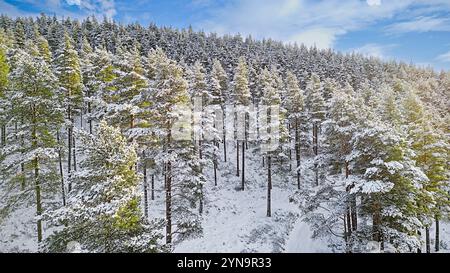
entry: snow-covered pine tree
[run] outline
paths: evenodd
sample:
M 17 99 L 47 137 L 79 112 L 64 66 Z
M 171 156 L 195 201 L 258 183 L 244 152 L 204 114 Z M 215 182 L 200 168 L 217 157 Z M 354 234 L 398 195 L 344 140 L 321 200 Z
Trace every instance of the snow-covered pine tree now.
M 92 70 L 86 70 L 85 72 L 88 79 L 86 83 L 87 85 L 87 91 L 85 100 L 87 103 L 88 110 L 87 108 L 88 115 L 87 115 L 89 126 L 89 132 L 93 133 L 93 125 L 104 118 L 107 111 L 107 102 L 110 95 L 117 88 L 111 84 L 116 77 L 115 69 L 112 63 L 112 55 L 103 48 L 97 48 L 92 55 Z
M 266 106 L 261 108 L 262 111 L 267 111 L 267 113 L 259 113 L 260 118 L 267 118 L 267 120 L 260 122 L 261 138 L 261 145 L 267 144 L 269 148 L 263 151 L 264 154 L 267 159 L 267 170 L 268 174 L 267 179 L 267 217 L 271 217 L 271 202 L 272 180 L 272 159 L 277 159 L 277 151 L 279 151 L 279 147 L 274 147 L 275 151 L 272 147 L 269 147 L 274 138 L 280 138 L 280 136 L 274 135 L 280 132 L 273 132 L 272 128 L 275 126 L 280 126 L 281 124 L 279 120 L 272 120 L 274 113 L 271 112 L 273 107 L 277 107 L 279 108 L 281 104 L 281 100 L 279 92 L 276 88 L 275 78 L 273 74 L 265 68 L 261 74 L 268 78 L 264 80 L 263 89 L 263 95 L 261 99 L 261 106 Z
M 325 142 L 329 159 L 329 163 L 331 170 L 331 175 L 337 175 L 337 181 L 342 182 L 340 186 L 346 193 L 341 193 L 345 203 L 341 205 L 345 207 L 344 222 L 344 234 L 347 245 L 347 251 L 351 251 L 353 241 L 352 234 L 357 231 L 357 205 L 355 194 L 350 194 L 350 191 L 354 186 L 351 175 L 351 167 L 353 163 L 351 160 L 353 149 L 351 139 L 358 131 L 358 120 L 359 114 L 358 109 L 358 105 L 356 101 L 357 97 L 352 87 L 348 84 L 342 88 L 331 90 L 332 94 L 329 105 L 329 110 L 327 113 L 327 120 L 325 123 Z M 338 177 L 343 173 L 345 180 Z
M 300 175 L 301 177 L 301 166 L 300 131 L 301 127 L 300 123 L 305 123 L 304 116 L 305 118 L 304 111 L 304 98 L 303 91 L 300 89 L 297 77 L 289 70 L 286 77 L 286 108 L 288 113 L 287 118 L 291 128 L 293 129 L 294 139 L 294 147 L 296 159 L 296 169 L 297 185 L 299 190 L 301 186 Z
M 421 190 L 422 192 L 419 202 L 422 210 L 421 217 L 425 227 L 426 245 L 426 250 L 428 254 L 431 250 L 429 228 L 434 219 L 436 232 L 435 239 L 435 252 L 439 251 L 439 220 L 449 212 L 450 206 L 449 182 L 448 171 L 446 171 L 446 158 L 449 151 L 449 147 L 445 140 L 445 135 L 434 122 L 438 121 L 439 117 L 424 107 L 422 102 L 412 88 L 407 91 L 402 103 L 403 107 L 403 115 L 405 127 L 411 147 L 415 154 L 413 158 L 420 169 L 424 172 L 428 179 L 422 186 Z
M 76 169 L 76 153 L 74 147 L 74 129 L 75 115 L 80 113 L 83 103 L 83 89 L 81 69 L 78 54 L 74 47 L 71 38 L 67 32 L 65 32 L 63 40 L 55 55 L 54 65 L 55 74 L 59 80 L 59 84 L 61 88 L 60 92 L 65 96 L 64 105 L 66 108 L 66 125 L 68 150 L 67 157 L 67 165 L 68 177 L 70 178 L 72 171 Z M 69 193 L 71 189 L 71 185 L 69 181 L 68 189 Z
M 58 174 L 54 167 L 53 161 L 56 157 L 56 147 L 55 132 L 63 122 L 63 112 L 58 95 L 54 92 L 57 88 L 57 79 L 52 72 L 50 66 L 40 54 L 38 49 L 30 40 L 26 44 L 27 51 L 17 50 L 12 57 L 12 69 L 10 74 L 11 88 L 5 95 L 13 107 L 9 108 L 9 124 L 17 124 L 17 129 L 10 133 L 7 140 L 8 145 L 3 148 L 3 159 L 1 163 L 3 173 L 8 173 L 11 180 L 21 182 L 22 196 L 34 192 L 34 197 L 36 208 L 37 240 L 41 242 L 43 238 L 42 215 L 44 209 L 42 201 L 43 195 L 49 190 L 57 188 Z M 21 169 L 18 173 L 19 165 Z
M 169 59 L 162 49 L 158 48 L 150 51 L 150 59 L 154 60 L 155 74 L 151 88 L 159 92 L 152 92 L 152 126 L 159 143 L 158 151 L 155 157 L 157 164 L 163 164 L 165 172 L 166 212 L 166 243 L 170 246 L 173 242 L 173 235 L 177 233 L 180 240 L 186 237 L 200 232 L 201 227 L 193 208 L 200 198 L 201 188 L 205 180 L 201 171 L 199 157 L 194 148 L 191 138 L 174 139 L 172 132 L 173 127 L 181 117 L 178 108 L 190 108 L 190 98 L 188 92 L 188 83 L 183 77 L 183 69 L 174 61 Z
M 139 110 L 135 102 L 139 97 L 141 92 L 144 92 L 149 86 L 148 79 L 144 76 L 145 72 L 143 68 L 141 58 L 138 47 L 136 45 L 131 52 L 119 46 L 116 57 L 113 63 L 115 70 L 115 77 L 110 83 L 110 89 L 104 100 L 107 102 L 106 117 L 113 124 L 115 124 L 125 131 L 135 127 L 135 116 Z
M 360 130 L 353 136 L 352 143 L 354 150 L 350 159 L 354 160 L 353 173 L 359 176 L 349 193 L 358 195 L 364 201 L 359 212 L 363 219 L 372 218 L 372 226 L 366 226 L 367 221 L 359 221 L 358 230 L 380 244 L 381 250 L 404 252 L 412 252 L 420 247 L 420 241 L 417 235 L 419 230 L 422 226 L 420 219 L 420 207 L 418 201 L 420 194 L 421 185 L 428 180 L 426 176 L 420 169 L 416 167 L 412 157 L 414 153 L 408 146 L 405 140 L 405 134 L 395 126 L 397 115 L 395 110 L 392 115 L 380 116 L 376 114 L 384 111 L 380 109 L 375 109 L 365 108 L 361 111 Z M 392 106 L 391 102 L 396 100 L 389 96 L 390 90 L 386 88 L 383 95 L 385 102 L 379 107 Z
M 309 121 L 312 126 L 313 146 L 313 150 L 315 157 L 314 169 L 315 173 L 315 185 L 318 186 L 319 184 L 319 168 L 318 164 L 319 148 L 320 133 L 321 129 L 321 125 L 324 120 L 325 116 L 325 101 L 323 97 L 323 87 L 321 82 L 319 76 L 312 73 L 306 87 L 306 104 L 308 108 L 308 113 Z
M 238 113 L 237 109 L 240 107 L 245 107 L 250 105 L 251 101 L 251 95 L 249 86 L 248 71 L 248 67 L 246 61 L 244 57 L 240 57 L 238 61 L 238 65 L 236 66 L 235 71 L 233 82 L 233 98 L 234 104 L 236 111 L 235 122 L 236 144 L 236 161 L 237 165 L 236 170 L 237 170 L 236 175 L 240 177 L 239 147 L 240 149 L 239 140 L 239 135 L 243 135 L 245 140 L 241 140 L 242 150 L 242 158 L 246 157 L 245 156 L 245 146 L 247 135 L 247 118 L 248 116 L 246 112 L 242 113 Z M 241 127 L 243 126 L 243 132 L 238 132 L 239 129 L 238 126 L 239 115 L 245 115 L 244 121 Z M 245 186 L 245 170 L 242 170 L 243 172 L 241 185 L 241 189 L 244 190 Z
M 158 252 L 164 250 L 158 241 L 163 237 L 158 232 L 158 227 L 163 223 L 158 220 L 151 222 L 144 218 L 139 207 L 139 198 L 137 187 L 140 179 L 134 168 L 137 158 L 135 143 L 131 145 L 122 134 L 119 128 L 108 126 L 106 122 L 101 121 L 95 135 L 84 132 L 79 134 L 82 143 L 80 151 L 83 155 L 80 165 L 82 170 L 74 173 L 71 178 L 73 189 L 69 194 L 69 201 L 67 206 L 47 213 L 46 217 L 54 224 L 60 226 L 45 242 L 45 252 L 65 252 L 70 241 L 80 243 L 81 250 L 91 252 Z
M 7 102 L 3 100 L 9 84 L 8 77 L 10 68 L 6 56 L 6 46 L 3 42 L 3 38 L 0 38 L 0 115 L 1 113 L 0 122 L 0 147 L 3 147 L 6 143 L 6 125 L 7 121 L 6 116 L 7 118 L 6 111 L 7 113 L 6 104 Z M 1 32 L 0 36 L 4 36 Z
M 209 87 L 211 94 L 211 105 L 219 105 L 222 109 L 223 116 L 222 117 L 223 129 L 222 127 L 223 133 L 222 139 L 223 147 L 223 151 L 224 161 L 227 162 L 227 144 L 225 126 L 225 106 L 229 101 L 226 96 L 229 95 L 228 85 L 228 77 L 220 62 L 216 58 L 213 62 L 213 66 L 210 75 L 209 83 Z

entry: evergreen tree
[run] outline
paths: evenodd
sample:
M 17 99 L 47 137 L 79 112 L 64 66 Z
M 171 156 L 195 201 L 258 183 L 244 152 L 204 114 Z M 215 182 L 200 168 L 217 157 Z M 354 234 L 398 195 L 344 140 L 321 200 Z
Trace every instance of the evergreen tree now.
M 303 122 L 304 114 L 304 98 L 303 91 L 300 89 L 298 81 L 296 77 L 293 73 L 289 71 L 286 77 L 286 87 L 287 91 L 286 106 L 288 113 L 288 119 L 290 127 L 294 129 L 294 146 L 296 157 L 296 168 L 297 184 L 299 190 L 300 188 L 301 163 L 300 142 L 300 130 L 301 126 L 300 123 Z
M 37 238 L 40 243 L 43 238 L 43 232 L 41 216 L 44 210 L 42 202 L 42 195 L 46 189 L 52 188 L 53 183 L 59 179 L 51 163 L 56 156 L 56 142 L 53 134 L 62 122 L 62 109 L 60 105 L 58 96 L 54 92 L 57 88 L 57 80 L 43 56 L 39 56 L 37 47 L 29 53 L 18 49 L 13 57 L 13 68 L 10 75 L 11 83 L 11 91 L 7 92 L 6 96 L 13 106 L 10 111 L 10 122 L 18 124 L 17 129 L 10 134 L 7 141 L 9 146 L 4 147 L 2 167 L 3 173 L 9 173 L 11 178 L 22 182 L 21 189 L 34 189 L 37 220 Z M 21 165 L 21 171 L 17 172 L 17 167 Z
M 249 87 L 248 72 L 248 67 L 244 58 L 245 57 L 240 57 L 235 72 L 233 83 L 233 96 L 235 108 L 249 106 L 251 99 L 251 95 Z M 236 111 L 235 122 L 236 144 L 236 150 L 237 176 L 240 176 L 239 149 L 239 134 L 243 134 L 239 130 L 238 125 L 239 119 L 239 115 L 243 115 L 245 116 L 243 124 L 240 124 L 245 128 L 242 127 L 245 140 L 241 140 L 243 147 L 245 145 L 247 136 L 247 117 L 247 112 L 241 113 L 243 111 Z M 244 191 L 244 184 L 245 178 L 242 174 L 242 180 L 241 187 Z M 245 158 L 244 149 L 243 148 L 242 157 Z
M 79 58 L 77 52 L 74 48 L 70 37 L 67 32 L 64 35 L 64 41 L 61 45 L 56 54 L 55 63 L 55 73 L 59 80 L 62 95 L 64 93 L 64 104 L 66 108 L 66 118 L 68 153 L 67 167 L 68 171 L 68 177 L 70 178 L 72 171 L 76 169 L 75 155 L 76 155 L 74 148 L 74 129 L 75 115 L 81 110 L 83 101 L 83 90 L 82 77 Z M 68 187 L 68 191 L 71 192 L 71 185 L 69 181 Z
M 139 181 L 139 177 L 134 168 L 137 161 L 136 147 L 130 144 L 117 128 L 108 126 L 105 122 L 101 122 L 98 129 L 98 133 L 94 135 L 81 133 L 83 159 L 80 164 L 84 171 L 75 172 L 71 178 L 73 189 L 69 194 L 69 203 L 67 207 L 50 212 L 46 215 L 55 225 L 62 225 L 62 228 L 49 237 L 45 243 L 45 251 L 52 252 L 65 252 L 69 242 L 75 241 L 80 244 L 82 250 L 92 252 L 155 252 L 163 250 L 158 242 L 161 236 L 155 229 L 159 226 L 159 221 L 149 222 L 144 218 L 139 207 L 139 197 L 136 190 Z
M 319 185 L 318 162 L 317 164 L 319 153 L 319 144 L 321 125 L 325 117 L 325 102 L 323 96 L 323 87 L 319 77 L 315 74 L 312 74 L 308 82 L 306 89 L 306 105 L 308 105 L 308 110 L 309 120 L 312 126 L 313 138 L 313 150 L 316 157 L 314 166 L 315 176 L 315 186 Z

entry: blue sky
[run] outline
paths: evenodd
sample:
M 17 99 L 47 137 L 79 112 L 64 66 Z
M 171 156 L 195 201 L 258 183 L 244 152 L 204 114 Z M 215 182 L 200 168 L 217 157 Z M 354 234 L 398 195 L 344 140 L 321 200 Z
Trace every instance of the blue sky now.
M 89 15 L 106 16 L 122 23 L 139 22 L 145 25 L 151 22 L 161 25 L 171 26 L 180 28 L 190 26 L 197 30 L 212 31 L 222 34 L 231 33 L 240 33 L 244 35 L 251 35 L 255 38 L 271 38 L 288 42 L 298 42 L 325 48 L 329 47 L 344 52 L 356 51 L 367 55 L 379 57 L 387 60 L 394 59 L 415 63 L 422 66 L 430 65 L 438 70 L 441 69 L 450 70 L 450 0 L 291 0 L 115 0 L 0 0 L 0 12 L 12 16 L 36 15 L 42 12 L 76 18 L 83 18 Z

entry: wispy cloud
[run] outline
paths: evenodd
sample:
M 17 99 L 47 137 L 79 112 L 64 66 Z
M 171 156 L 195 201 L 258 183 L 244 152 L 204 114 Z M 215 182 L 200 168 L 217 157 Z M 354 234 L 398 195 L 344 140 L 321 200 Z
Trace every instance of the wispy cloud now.
M 90 15 L 103 16 L 110 18 L 114 17 L 117 13 L 115 2 L 114 0 L 18 0 L 16 5 L 9 4 L 4 0 L 0 0 L 0 12 L 13 17 L 22 16 L 30 16 L 37 15 L 42 12 L 47 13 L 53 13 L 59 16 L 69 16 L 73 18 L 83 18 Z M 35 9 L 37 13 L 27 12 L 20 8 L 26 5 Z M 77 7 L 78 10 L 73 10 L 73 7 Z
M 321 48 L 333 47 L 334 43 L 339 37 L 352 31 L 359 30 L 386 19 L 392 19 L 398 16 L 402 16 L 418 9 L 411 8 L 419 6 L 422 13 L 444 7 L 450 10 L 450 2 L 446 0 L 406 0 L 392 1 L 370 0 L 363 1 L 359 0 L 349 0 L 345 1 L 333 0 L 314 1 L 310 0 L 230 0 L 223 5 L 211 10 L 208 19 L 199 22 L 194 26 L 207 30 L 218 32 L 222 34 L 229 33 L 240 33 L 244 35 L 250 34 L 258 38 L 269 37 L 289 42 L 295 41 L 311 45 L 316 45 Z M 424 30 L 438 25 L 443 29 L 446 22 L 438 24 L 437 20 L 445 21 L 447 19 L 435 18 L 435 22 L 429 20 L 424 22 L 428 25 Z M 396 28 L 408 28 L 408 26 L 400 26 Z
M 450 64 L 450 50 L 449 52 L 439 55 L 436 59 L 441 62 L 449 62 Z
M 117 12 L 115 6 L 115 1 L 113 0 L 65 0 L 68 5 L 75 5 L 79 7 L 79 8 L 87 11 L 87 12 L 104 15 L 110 18 L 111 18 L 117 14 Z
M 397 46 L 398 45 L 392 44 L 386 45 L 371 43 L 361 46 L 361 47 L 349 50 L 350 52 L 354 52 L 359 53 L 365 56 L 378 58 L 382 59 L 386 59 L 390 58 L 389 51 L 393 48 Z
M 450 31 L 450 19 L 443 17 L 430 17 L 423 16 L 417 18 L 413 20 L 396 23 L 389 26 L 387 28 L 388 33 L 397 33 L 418 32 L 442 31 Z

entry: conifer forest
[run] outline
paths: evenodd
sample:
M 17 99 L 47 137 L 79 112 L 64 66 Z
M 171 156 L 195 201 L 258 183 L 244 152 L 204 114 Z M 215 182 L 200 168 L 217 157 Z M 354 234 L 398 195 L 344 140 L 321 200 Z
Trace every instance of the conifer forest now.
M 218 34 L 190 28 L 178 28 L 154 24 L 124 23 L 92 16 L 81 19 L 48 15 L 16 17 L 4 13 L 0 18 L 0 252 L 100 253 L 221 252 L 304 252 L 348 253 L 373 252 L 404 253 L 450 252 L 450 72 L 401 61 L 378 58 L 355 52 L 347 52 L 236 34 Z

